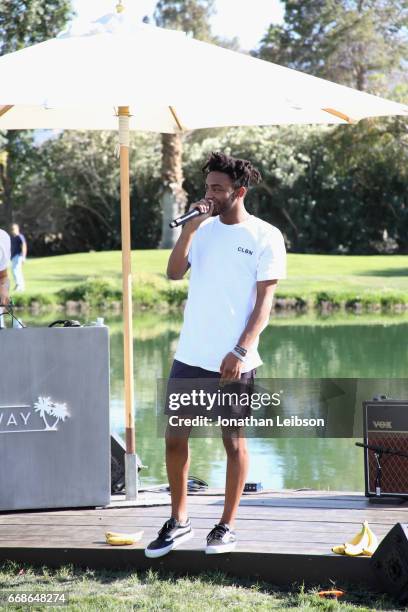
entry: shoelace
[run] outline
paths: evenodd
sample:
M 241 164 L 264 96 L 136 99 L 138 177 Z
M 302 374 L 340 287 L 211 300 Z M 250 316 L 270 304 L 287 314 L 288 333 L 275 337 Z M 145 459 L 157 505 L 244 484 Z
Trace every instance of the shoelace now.
M 158 533 L 159 537 L 161 537 L 167 534 L 174 526 L 174 521 L 171 519 L 170 519 L 166 521 L 163 526 Z
M 228 527 L 222 524 L 216 524 L 207 537 L 207 541 L 218 536 L 222 538 L 228 531 Z
M 165 535 L 170 531 L 176 526 L 176 521 L 172 518 L 166 521 L 163 526 L 158 533 L 158 537 L 162 537 Z M 187 526 L 187 525 L 188 524 L 184 525 Z

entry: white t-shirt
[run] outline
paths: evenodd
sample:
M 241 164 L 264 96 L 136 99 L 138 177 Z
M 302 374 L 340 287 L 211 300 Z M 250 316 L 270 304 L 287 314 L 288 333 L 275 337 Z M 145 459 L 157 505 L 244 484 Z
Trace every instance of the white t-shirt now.
M 5 231 L 0 229 L 0 271 L 7 269 L 10 259 L 10 252 L 11 248 L 10 243 L 10 237 Z
M 252 215 L 245 222 L 229 225 L 221 222 L 219 216 L 209 218 L 200 225 L 193 238 L 188 256 L 191 269 L 187 304 L 185 308 L 183 324 L 175 356 L 178 361 L 219 373 L 222 360 L 236 345 L 253 311 L 256 300 L 256 282 L 260 281 L 286 278 L 286 254 L 283 236 L 278 228 Z M 259 335 L 248 351 L 245 363 L 241 371 L 246 372 L 263 364 L 257 349 L 259 340 Z

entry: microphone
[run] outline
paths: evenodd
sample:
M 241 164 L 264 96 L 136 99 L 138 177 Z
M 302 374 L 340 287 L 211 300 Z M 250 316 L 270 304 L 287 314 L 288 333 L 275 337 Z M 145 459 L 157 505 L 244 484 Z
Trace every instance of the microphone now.
M 387 453 L 389 449 L 387 448 L 374 446 L 370 444 L 368 444 L 356 442 L 355 445 L 366 449 L 371 450 L 378 453 Z
M 376 446 L 369 444 L 362 443 L 356 442 L 355 445 L 361 447 L 365 448 L 369 450 L 373 451 L 378 454 L 387 454 L 399 456 L 408 458 L 408 454 L 392 448 L 386 447 Z
M 170 222 L 169 225 L 170 228 L 175 228 L 185 224 L 185 223 L 191 219 L 206 213 L 201 212 L 200 210 L 196 208 L 184 214 Z

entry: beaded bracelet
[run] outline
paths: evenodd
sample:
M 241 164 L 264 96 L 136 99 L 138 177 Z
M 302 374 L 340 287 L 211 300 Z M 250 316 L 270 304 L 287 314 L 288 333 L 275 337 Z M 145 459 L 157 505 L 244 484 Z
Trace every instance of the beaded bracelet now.
M 246 361 L 245 357 L 238 352 L 234 349 L 230 352 L 236 356 L 240 361 L 244 362 Z
M 247 349 L 244 348 L 237 344 L 234 349 L 235 350 L 239 353 L 244 357 L 245 357 L 247 353 Z

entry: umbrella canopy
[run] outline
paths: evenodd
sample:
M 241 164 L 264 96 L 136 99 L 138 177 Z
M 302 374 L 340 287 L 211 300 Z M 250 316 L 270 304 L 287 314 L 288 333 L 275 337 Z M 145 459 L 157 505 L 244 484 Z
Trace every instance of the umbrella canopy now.
M 12 105 L 0 120 L 0 128 L 9 129 L 36 128 L 91 129 L 116 129 L 117 125 L 114 109 L 120 106 L 128 106 L 130 111 L 130 129 L 169 133 L 207 127 L 280 124 L 321 124 L 354 122 L 366 117 L 393 115 L 408 115 L 408 106 L 390 101 L 265 61 L 189 38 L 183 33 L 143 24 L 130 25 L 122 14 L 104 18 L 86 33 L 70 31 L 59 37 L 0 58 L 0 113 Z

